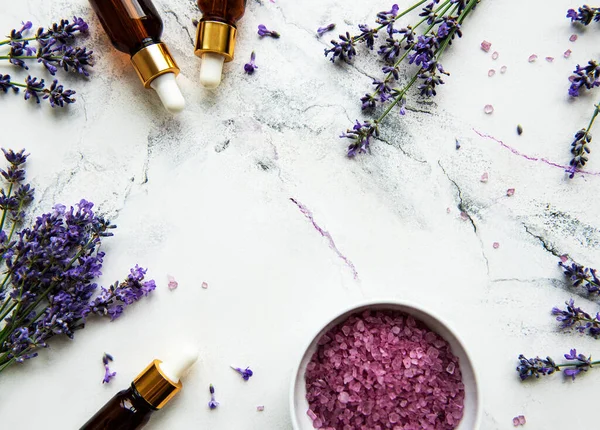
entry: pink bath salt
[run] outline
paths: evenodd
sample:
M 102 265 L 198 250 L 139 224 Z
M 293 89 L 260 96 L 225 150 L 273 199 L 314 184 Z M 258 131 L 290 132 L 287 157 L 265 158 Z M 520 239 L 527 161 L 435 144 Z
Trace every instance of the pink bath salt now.
M 566 263 L 569 259 L 567 255 L 565 254 L 560 256 L 560 259 L 562 263 Z
M 451 430 L 458 426 L 463 416 L 465 392 L 458 358 L 452 354 L 450 345 L 422 322 L 400 312 L 367 310 L 351 316 L 325 333 L 326 341 L 317 340 L 318 345 L 305 370 L 306 398 L 309 405 L 308 414 L 315 428 L 336 430 L 341 429 L 406 429 Z M 345 350 L 340 348 L 340 340 L 353 339 L 353 347 Z M 348 333 L 344 333 L 345 326 L 352 330 Z
M 492 105 L 490 104 L 484 106 L 484 113 L 488 114 L 488 115 L 493 113 L 494 109 Z
M 498 249 L 500 246 L 499 242 L 494 242 L 493 244 L 493 248 L 496 249 Z
M 256 407 L 257 411 L 261 412 L 264 411 L 264 406 L 262 405 L 260 405 Z
M 461 219 L 465 221 L 468 219 L 469 219 L 469 217 L 467 213 L 463 211 L 461 211 L 460 214 Z
M 536 54 L 533 54 L 529 56 L 528 61 L 531 63 L 536 61 L 538 57 Z
M 207 289 L 208 287 L 208 283 L 206 282 L 202 282 L 201 286 L 203 289 Z
M 494 60 L 498 59 L 499 55 L 499 54 L 496 50 L 494 53 L 493 51 L 492 58 Z
M 519 417 L 518 415 L 519 423 L 522 425 L 526 424 L 526 420 L 524 416 L 522 415 L 520 415 Z
M 522 415 L 518 416 L 513 418 L 513 426 L 516 427 L 526 424 L 526 421 L 524 416 Z
M 493 77 L 495 74 L 496 73 L 494 69 L 490 69 L 488 72 L 488 77 Z
M 563 53 L 564 58 L 569 58 L 572 52 L 570 49 L 567 49 L 564 53 L 564 55 Z
M 507 65 L 506 67 L 505 65 L 501 67 L 500 72 L 502 74 L 504 74 L 507 70 Z
M 548 62 L 552 63 L 554 61 L 554 57 L 547 56 L 546 58 L 545 56 L 545 60 Z
M 506 193 L 506 195 L 510 197 L 514 195 L 515 193 L 515 189 L 513 188 L 509 188 Z
M 449 206 L 446 211 L 448 215 L 449 214 L 451 213 L 451 210 Z
M 569 39 L 569 41 L 574 42 L 578 39 L 578 36 L 576 34 L 572 34 Z
M 178 283 L 173 276 L 169 275 L 167 275 L 168 283 L 168 288 L 171 290 L 173 290 L 177 288 L 178 287 Z
M 489 179 L 489 176 L 487 172 L 484 172 L 481 177 L 480 180 L 483 183 L 487 183 Z
M 491 47 L 491 43 L 485 40 L 481 42 L 481 49 L 485 51 L 485 52 L 489 52 L 489 51 Z

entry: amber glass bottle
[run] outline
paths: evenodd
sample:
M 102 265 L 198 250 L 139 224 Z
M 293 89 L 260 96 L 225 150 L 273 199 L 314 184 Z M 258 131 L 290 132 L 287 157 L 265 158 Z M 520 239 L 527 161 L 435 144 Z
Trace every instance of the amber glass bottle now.
M 237 21 L 242 18 L 245 11 L 246 0 L 198 0 L 198 6 L 203 15 L 198 26 L 195 50 L 195 54 L 202 58 L 200 73 L 200 81 L 206 88 L 214 88 L 218 86 L 221 80 L 223 63 L 233 61 L 234 55 Z
M 165 44 L 160 41 L 163 30 L 163 23 L 156 9 L 150 0 L 89 0 L 112 44 L 120 51 L 129 54 L 134 67 L 145 88 L 152 88 L 156 90 L 168 111 L 176 112 L 182 110 L 184 106 L 183 98 L 175 81 L 175 76 L 179 74 L 179 69 Z

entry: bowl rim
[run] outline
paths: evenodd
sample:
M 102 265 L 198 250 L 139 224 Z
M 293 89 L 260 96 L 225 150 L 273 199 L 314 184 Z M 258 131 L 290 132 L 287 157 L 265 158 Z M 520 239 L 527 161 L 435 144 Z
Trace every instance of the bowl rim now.
M 321 332 L 334 321 L 347 314 L 351 314 L 362 308 L 376 306 L 401 306 L 412 309 L 425 314 L 434 319 L 448 330 L 454 337 L 457 342 L 464 352 L 473 375 L 474 385 L 477 398 L 475 416 L 475 424 L 472 430 L 477 430 L 481 428 L 482 414 L 482 396 L 479 387 L 479 379 L 478 372 L 473 363 L 470 352 L 466 347 L 462 339 L 447 321 L 409 300 L 389 299 L 371 299 L 348 306 L 336 314 L 323 325 L 318 330 L 305 346 L 293 370 L 290 387 L 289 400 L 289 406 L 293 430 L 301 430 L 298 424 L 295 403 L 295 392 L 297 378 L 305 355 L 312 344 Z

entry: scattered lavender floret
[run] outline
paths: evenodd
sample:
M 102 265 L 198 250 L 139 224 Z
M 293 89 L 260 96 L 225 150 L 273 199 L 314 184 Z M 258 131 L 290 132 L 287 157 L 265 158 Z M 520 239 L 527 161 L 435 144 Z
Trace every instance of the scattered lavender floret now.
M 563 329 L 574 328 L 581 333 L 587 332 L 590 335 L 596 338 L 600 336 L 600 312 L 593 317 L 580 308 L 575 306 L 573 298 L 565 302 L 567 308 L 563 309 L 556 307 L 551 310 L 552 315 L 556 316 L 556 320 L 561 323 L 560 327 Z
M 584 89 L 590 90 L 600 85 L 600 64 L 594 60 L 590 60 L 586 66 L 582 67 L 578 64 L 573 72 L 574 73 L 570 78 L 571 84 L 569 90 L 569 94 L 571 97 L 575 97 L 579 96 L 581 90 Z
M 277 32 L 268 30 L 265 25 L 261 24 L 258 27 L 258 34 L 261 38 L 266 36 L 274 38 L 280 38 L 280 34 Z
M 255 60 L 256 56 L 254 50 L 251 54 L 250 61 L 244 65 L 244 69 L 247 74 L 253 74 L 256 68 L 257 70 L 258 66 L 255 65 Z
M 248 381 L 253 375 L 253 371 L 248 367 L 246 367 L 246 369 L 237 368 L 237 367 L 230 366 L 231 368 L 240 374 L 245 381 Z
M 331 23 L 323 27 L 319 27 L 317 30 L 317 37 L 322 37 L 325 33 L 333 30 L 334 28 L 335 30 L 335 23 Z
M 573 9 L 568 9 L 566 17 L 570 18 L 572 23 L 578 22 L 579 23 L 586 26 L 590 24 L 592 21 L 596 22 L 600 21 L 600 8 L 591 7 L 587 5 L 582 5 L 584 6 L 579 7 L 577 11 Z
M 209 409 L 213 410 L 217 408 L 219 406 L 219 402 L 216 401 L 215 396 L 215 392 L 214 387 L 211 383 L 209 386 L 209 391 L 211 395 L 211 399 L 208 403 L 208 405 Z
M 113 361 L 113 356 L 107 353 L 104 353 L 102 360 L 105 370 L 104 378 L 102 382 L 104 385 L 104 383 L 108 384 L 111 380 L 113 378 L 116 376 L 116 372 L 110 372 L 109 363 Z

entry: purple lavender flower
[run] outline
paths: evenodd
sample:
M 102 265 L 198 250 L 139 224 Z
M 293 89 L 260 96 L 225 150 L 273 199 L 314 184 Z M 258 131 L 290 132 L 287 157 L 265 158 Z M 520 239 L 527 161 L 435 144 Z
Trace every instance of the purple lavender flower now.
M 400 41 L 392 37 L 388 37 L 383 45 L 382 44 L 380 48 L 377 53 L 380 54 L 387 63 L 393 63 L 395 59 L 399 56 L 401 50 L 401 46 Z
M 274 38 L 280 38 L 280 34 L 277 32 L 268 30 L 265 25 L 261 24 L 258 27 L 258 34 L 261 38 L 266 36 Z
M 235 367 L 231 366 L 231 368 L 240 374 L 245 381 L 248 381 L 253 375 L 253 371 L 248 367 L 245 368 L 247 369 L 242 369 L 238 367 Z
M 358 26 L 361 33 L 354 39 L 362 42 L 364 42 L 368 48 L 372 50 L 374 47 L 375 39 L 378 38 L 377 31 L 376 29 L 371 29 L 368 25 L 364 24 L 359 24 Z M 341 34 L 339 38 L 342 38 Z
M 573 97 L 579 96 L 581 90 L 584 89 L 590 90 L 600 85 L 600 64 L 594 60 L 590 60 L 586 66 L 582 67 L 578 64 L 572 75 L 569 79 L 571 83 L 569 90 L 569 95 Z
M 13 29 L 8 37 L 12 40 L 19 39 L 23 38 L 23 33 L 32 28 L 32 23 L 29 21 L 25 22 L 22 22 L 22 26 L 20 30 Z
M 104 378 L 103 379 L 102 383 L 104 384 L 108 384 L 111 380 L 113 378 L 116 376 L 116 372 L 110 372 L 109 363 L 113 361 L 113 357 L 109 354 L 108 353 L 104 353 L 102 360 L 105 370 Z
M 420 65 L 423 69 L 428 69 L 430 63 L 433 59 L 435 55 L 435 50 L 439 47 L 437 43 L 437 39 L 432 36 L 422 36 L 422 35 L 418 37 L 418 40 L 411 53 L 408 57 L 409 61 L 409 64 L 413 64 Z
M 352 129 L 349 129 L 339 137 L 342 138 L 347 138 L 353 141 L 348 147 L 347 156 L 349 157 L 353 157 L 358 153 L 366 153 L 369 149 L 370 143 L 370 139 L 379 135 L 378 123 L 375 121 L 367 121 L 360 123 L 357 119 L 356 122 Z
M 546 359 L 540 359 L 539 357 L 528 359 L 522 354 L 518 357 L 520 364 L 516 368 L 522 381 L 532 377 L 539 378 L 541 374 L 543 376 L 552 374 L 560 369 L 550 357 L 546 357 Z
M 250 61 L 244 65 L 244 69 L 247 74 L 253 74 L 256 68 L 257 70 L 258 66 L 255 65 L 255 60 L 256 56 L 254 50 L 251 54 Z
M 600 8 L 590 7 L 587 5 L 583 5 L 581 8 L 580 6 L 576 12 L 574 9 L 568 9 L 566 17 L 570 18 L 572 23 L 578 22 L 579 23 L 586 26 L 590 24 L 592 21 L 596 22 L 600 21 Z
M 7 93 L 9 89 L 13 89 L 15 93 L 19 91 L 19 89 L 12 81 L 11 83 L 11 79 L 10 75 L 4 75 L 0 74 L 0 91 Z
M 39 81 L 34 77 L 28 76 L 26 80 L 26 87 L 24 99 L 27 100 L 33 96 L 38 104 L 40 103 L 40 98 L 38 94 L 43 91 L 45 85 L 44 82 L 44 78 Z
M 208 405 L 209 409 L 213 410 L 217 408 L 219 404 L 220 403 L 216 401 L 215 396 L 215 392 L 214 387 L 211 383 L 209 386 L 209 391 L 211 395 L 211 399 L 208 403 Z
M 409 24 L 408 26 L 399 30 L 398 31 L 399 34 L 402 34 L 408 46 L 412 45 L 414 42 L 416 34 L 413 29 Z
M 93 66 L 94 59 L 93 56 L 93 51 L 88 51 L 87 48 L 73 47 L 65 45 L 57 45 L 55 39 L 50 38 L 40 43 L 42 47 L 38 56 L 38 62 L 42 63 L 53 76 L 56 73 L 59 67 L 63 68 L 66 72 L 74 71 L 85 76 L 90 76 L 86 66 Z
M 325 56 L 332 55 L 330 59 L 334 63 L 337 56 L 341 61 L 350 61 L 352 57 L 356 55 L 355 43 L 355 39 L 346 31 L 346 35 L 339 35 L 340 41 L 332 40 L 331 43 L 333 46 L 332 48 L 324 50 Z
M 440 0 L 433 0 L 433 1 L 424 7 L 419 15 L 419 16 L 428 18 L 427 19 L 427 24 L 432 25 L 439 24 L 442 20 L 437 14 L 434 10 L 434 8 L 439 1 Z
M 65 104 L 70 104 L 75 102 L 75 99 L 72 97 L 76 92 L 72 90 L 64 90 L 63 85 L 58 84 L 58 80 L 54 80 L 48 91 L 47 89 L 43 97 L 43 98 L 49 100 L 51 107 L 64 107 Z
M 561 261 L 557 264 L 563 269 L 564 273 L 569 279 L 574 287 L 578 287 L 582 286 L 587 290 L 588 294 L 600 294 L 600 280 L 596 274 L 596 269 L 591 268 L 587 268 L 571 260 L 570 262 L 565 262 Z
M 424 69 L 417 77 L 423 81 L 418 87 L 422 96 L 431 97 L 436 95 L 436 86 L 440 85 L 445 83 L 437 73 L 448 75 L 450 73 L 445 72 L 441 64 L 433 61 L 426 70 Z
M 564 374 L 567 376 L 571 376 L 574 381 L 576 376 L 582 372 L 587 372 L 592 366 L 591 357 L 586 357 L 582 354 L 577 354 L 576 349 L 571 349 L 569 353 L 564 355 L 565 359 L 572 361 L 576 361 L 577 363 L 575 368 L 569 368 L 564 370 Z
M 323 27 L 319 27 L 317 30 L 317 37 L 322 37 L 325 33 L 333 30 L 334 28 L 335 30 L 335 26 L 334 22 Z
M 89 28 L 87 23 L 81 18 L 73 17 L 73 22 L 63 19 L 58 23 L 53 23 L 46 31 L 41 27 L 37 30 L 36 36 L 38 40 L 53 38 L 62 44 L 68 44 L 79 34 L 86 34 Z
M 390 37 L 398 31 L 394 29 L 394 24 L 399 11 L 399 6 L 396 4 L 394 4 L 391 10 L 379 12 L 377 15 L 376 22 L 382 26 L 387 26 L 387 31 Z

